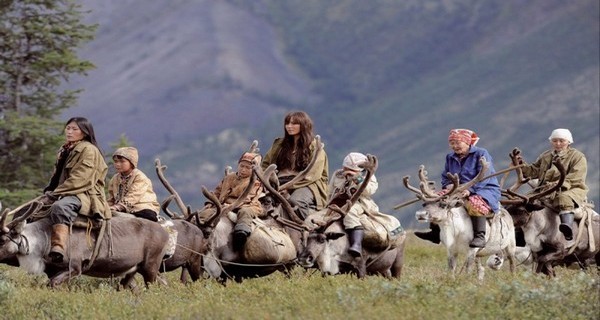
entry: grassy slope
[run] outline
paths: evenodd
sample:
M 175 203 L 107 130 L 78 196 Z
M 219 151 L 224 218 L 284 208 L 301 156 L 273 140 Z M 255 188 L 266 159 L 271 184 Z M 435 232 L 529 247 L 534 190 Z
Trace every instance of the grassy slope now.
M 178 283 L 179 273 L 175 271 L 168 274 L 169 287 L 155 286 L 136 294 L 126 291 L 116 292 L 110 281 L 84 277 L 72 280 L 70 285 L 57 290 L 45 288 L 46 277 L 28 275 L 14 267 L 0 266 L 0 303 L 3 319 L 21 319 L 25 317 L 35 319 L 243 319 L 430 319 L 595 319 L 600 305 L 598 276 L 594 271 L 582 272 L 577 270 L 557 268 L 557 278 L 551 279 L 532 274 L 525 266 L 519 266 L 516 274 L 511 275 L 506 265 L 498 272 L 486 270 L 486 279 L 481 283 L 476 280 L 474 274 L 461 273 L 454 279 L 447 274 L 444 249 L 440 246 L 426 243 L 410 235 L 407 244 L 403 274 L 401 280 L 387 280 L 380 277 L 368 277 L 361 281 L 352 276 L 323 277 L 315 272 L 305 272 L 296 267 L 288 278 L 281 274 L 274 274 L 263 278 L 247 280 L 241 283 L 229 282 L 225 287 L 210 278 L 185 286 Z

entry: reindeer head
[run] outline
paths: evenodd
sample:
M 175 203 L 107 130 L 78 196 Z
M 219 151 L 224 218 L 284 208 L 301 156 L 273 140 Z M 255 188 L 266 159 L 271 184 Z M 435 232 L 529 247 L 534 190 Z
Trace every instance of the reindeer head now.
M 40 201 L 35 201 L 30 204 L 25 213 L 13 219 L 10 223 L 6 224 L 6 220 L 9 215 L 16 211 L 9 212 L 9 209 L 5 209 L 0 217 L 0 260 L 9 258 L 19 253 L 27 254 L 28 248 L 23 246 L 28 244 L 23 241 L 22 233 L 27 222 L 26 221 L 30 216 L 41 209 L 43 205 Z M 21 252 L 21 251 L 25 250 L 25 252 Z

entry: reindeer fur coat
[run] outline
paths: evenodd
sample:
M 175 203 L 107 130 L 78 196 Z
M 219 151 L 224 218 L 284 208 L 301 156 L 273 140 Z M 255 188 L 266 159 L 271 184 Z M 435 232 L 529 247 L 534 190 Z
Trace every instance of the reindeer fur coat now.
M 58 197 L 71 195 L 78 197 L 82 204 L 79 214 L 91 217 L 97 214 L 104 219 L 110 219 L 112 214 L 107 203 L 104 188 L 108 168 L 101 153 L 96 146 L 89 142 L 84 140 L 76 144 L 70 152 L 67 158 L 64 166 L 61 172 L 53 172 L 61 177 L 59 185 L 52 191 Z
M 138 212 L 147 209 L 159 213 L 160 207 L 150 179 L 140 170 L 136 168 L 132 171 L 128 177 L 124 177 L 119 173 L 115 174 L 110 180 L 108 188 L 108 205 L 122 204 L 125 208 L 125 212 L 130 213 Z M 119 188 L 123 189 L 119 193 Z
M 221 204 L 232 204 L 243 194 L 250 181 L 250 177 L 240 178 L 237 173 L 231 173 L 224 177 L 220 184 L 215 188 L 214 193 Z M 255 181 L 254 185 L 251 189 L 241 206 L 244 208 L 250 208 L 256 213 L 262 212 L 262 208 L 258 198 L 260 197 L 261 185 L 259 181 Z
M 588 188 L 586 184 L 587 166 L 587 162 L 584 154 L 575 148 L 569 147 L 568 149 L 558 154 L 559 160 L 566 170 L 566 177 L 559 191 L 564 195 L 568 195 L 576 203 L 581 206 L 586 198 L 588 192 Z M 554 156 L 553 150 L 547 150 L 541 154 L 535 162 L 522 168 L 523 174 L 525 178 L 539 179 L 540 185 L 559 181 L 560 175 L 557 167 L 552 164 L 552 160 Z

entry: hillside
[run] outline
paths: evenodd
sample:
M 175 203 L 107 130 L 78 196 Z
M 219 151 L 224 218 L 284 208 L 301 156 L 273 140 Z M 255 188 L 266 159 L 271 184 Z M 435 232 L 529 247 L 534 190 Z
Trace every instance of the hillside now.
M 281 116 L 291 108 L 309 111 L 325 143 L 332 171 L 349 150 L 376 154 L 381 162 L 377 175 L 381 186 L 376 197 L 383 211 L 390 212 L 392 206 L 412 196 L 401 184 L 402 175 L 416 176 L 419 164 L 426 164 L 432 180 L 439 176 L 447 144 L 446 139 L 449 128 L 469 127 L 481 136 L 480 146 L 487 148 L 496 160 L 496 168 L 507 167 L 509 150 L 519 146 L 529 162 L 549 146 L 547 138 L 553 128 L 570 127 L 575 137 L 574 146 L 588 155 L 590 198 L 598 203 L 600 173 L 599 13 L 598 2 L 593 0 L 486 1 L 465 0 L 445 1 L 346 1 L 342 2 L 261 0 L 253 1 L 176 1 L 149 4 L 139 0 L 94 2 L 86 0 L 81 4 L 92 10 L 88 19 L 101 25 L 96 39 L 80 52 L 99 67 L 73 85 L 86 88 L 79 105 L 64 115 L 82 114 L 90 116 L 106 146 L 124 132 L 141 150 L 142 168 L 152 177 L 161 196 L 164 192 L 153 172 L 153 158 L 158 157 L 169 166 L 167 175 L 186 201 L 198 207 L 203 201 L 198 189 L 203 184 L 212 189 L 220 179 L 225 165 L 234 165 L 238 155 L 256 138 L 264 150 L 282 131 Z M 396 213 L 405 225 L 413 225 L 414 206 Z

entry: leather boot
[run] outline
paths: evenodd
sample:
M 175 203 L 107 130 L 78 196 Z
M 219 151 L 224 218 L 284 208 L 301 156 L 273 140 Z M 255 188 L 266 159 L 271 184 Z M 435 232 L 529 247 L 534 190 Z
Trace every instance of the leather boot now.
M 562 212 L 559 214 L 560 220 L 559 231 L 563 234 L 566 240 L 569 241 L 573 239 L 572 225 L 574 220 L 574 213 L 572 212 Z
M 63 262 L 63 259 L 66 252 L 67 242 L 68 237 L 69 233 L 69 227 L 64 224 L 56 224 L 52 226 L 51 241 L 51 249 L 49 253 L 49 256 L 52 262 L 57 263 Z
M 364 235 L 364 231 L 361 227 L 360 229 L 356 228 L 354 229 L 348 229 L 346 230 L 349 238 L 350 246 L 348 250 L 348 252 L 351 256 L 356 257 L 360 257 L 362 254 L 362 242 Z
M 413 233 L 419 238 L 430 241 L 436 244 L 439 244 L 441 240 L 440 239 L 440 228 L 437 224 L 431 223 L 430 224 L 431 231 L 425 232 L 421 232 L 419 231 Z
M 241 251 L 243 248 L 248 237 L 251 233 L 251 229 L 249 225 L 243 222 L 239 222 L 235 225 L 234 229 L 233 238 L 233 249 L 236 251 Z
M 471 219 L 473 226 L 474 239 L 470 242 L 469 246 L 473 248 L 484 248 L 485 246 L 486 221 L 486 217 L 480 216 L 475 217 L 471 217 Z
M 527 245 L 525 239 L 524 231 L 519 227 L 520 228 L 515 228 L 515 235 L 516 245 L 519 247 L 524 247 Z

